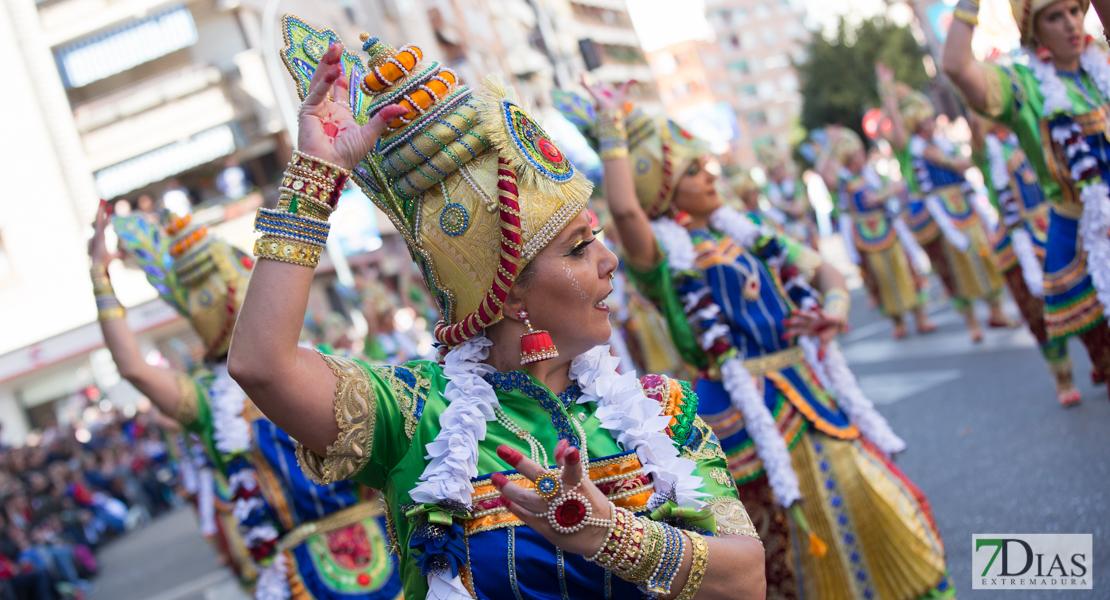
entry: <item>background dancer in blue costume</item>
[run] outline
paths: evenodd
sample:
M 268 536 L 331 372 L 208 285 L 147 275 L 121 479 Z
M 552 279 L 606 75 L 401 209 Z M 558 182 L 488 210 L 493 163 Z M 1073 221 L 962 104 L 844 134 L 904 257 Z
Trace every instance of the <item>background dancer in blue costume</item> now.
M 706 151 L 698 140 L 669 120 L 658 121 L 624 108 L 627 86 L 617 90 L 603 86 L 591 89 L 597 108 L 560 98 L 558 108 L 597 142 L 605 169 L 605 197 L 622 242 L 630 277 L 664 312 L 672 338 L 684 359 L 701 369 L 694 388 L 700 399 L 699 412 L 720 439 L 742 498 L 768 547 L 768 590 L 775 597 L 852 598 L 951 598 L 955 591 L 947 577 L 943 546 L 924 495 L 886 458 L 905 446 L 860 391 L 838 347 L 829 344 L 844 324 L 849 306 L 843 276 L 812 251 L 722 203 L 715 190 L 716 177 L 705 168 Z M 794 560 L 792 548 L 807 547 Z
M 141 216 L 115 219 L 113 223 L 124 247 L 137 259 L 161 297 L 188 319 L 205 345 L 205 361 L 188 373 L 147 365 L 108 280 L 106 267 L 113 257 L 104 246 L 104 230 L 108 223 L 107 204 L 100 205 L 90 249 L 94 285 L 105 341 L 122 375 L 166 414 L 203 440 L 208 457 L 226 487 L 231 514 L 225 515 L 227 530 L 233 562 L 245 585 L 253 585 L 256 600 L 392 600 L 402 591 L 396 565 L 386 550 L 385 520 L 376 502 L 364 503 L 368 490 L 348 481 L 322 486 L 312 483 L 297 467 L 293 439 L 263 416 L 227 373 L 226 358 L 232 332 L 254 260 L 221 241 L 208 236 L 205 228 L 167 214 L 168 234 Z

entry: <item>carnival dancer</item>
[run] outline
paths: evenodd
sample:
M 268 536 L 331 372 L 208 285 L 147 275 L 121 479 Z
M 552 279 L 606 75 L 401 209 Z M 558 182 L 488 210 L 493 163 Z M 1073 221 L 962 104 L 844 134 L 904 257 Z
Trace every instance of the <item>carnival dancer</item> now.
M 782 233 L 786 233 L 780 215 L 772 215 L 764 209 L 761 201 L 764 197 L 762 189 L 751 176 L 751 171 L 737 164 L 732 164 L 725 167 L 724 174 L 730 190 L 737 196 L 746 212 L 757 217 L 761 223 L 771 227 Z
M 909 157 L 899 163 L 912 168 L 906 175 L 923 206 L 939 229 L 928 242 L 919 240 L 946 289 L 953 305 L 964 316 L 973 343 L 981 341 L 983 333 L 974 311 L 974 299 L 985 299 L 990 309 L 988 325 L 993 328 L 1007 328 L 1017 326 L 1003 311 L 1004 281 L 994 265 L 990 240 L 976 207 L 969 197 L 970 187 L 963 174 L 971 165 L 970 161 L 956 153 L 954 145 L 936 130 L 935 109 L 927 96 L 902 84 L 895 85 L 892 70 L 879 64 L 877 73 L 886 114 L 892 123 L 891 141 L 895 151 Z
M 818 251 L 819 237 L 814 212 L 808 197 L 808 189 L 803 180 L 797 174 L 797 170 L 793 162 L 774 146 L 767 145 L 758 147 L 756 151 L 759 161 L 766 173 L 766 184 L 763 191 L 773 209 L 782 215 L 781 224 L 788 235 Z
M 1037 176 L 1050 208 L 1043 281 L 1047 337 L 1055 342 L 1076 334 L 1083 342 L 1092 361 L 1092 380 L 1101 381 L 1110 370 L 1110 330 L 1104 313 L 1110 304 L 1110 202 L 1105 181 L 1109 172 L 1104 137 L 1110 130 L 1104 115 L 1110 110 L 1110 70 L 1106 56 L 1083 30 L 1083 19 L 1090 4 L 1085 0 L 1017 0 L 1011 3 L 1029 65 L 982 64 L 973 59 L 971 48 L 979 3 L 965 0 L 958 5 L 943 55 L 944 69 L 972 109 L 1011 128 Z
M 843 276 L 812 251 L 724 205 L 715 191 L 715 178 L 705 167 L 705 146 L 670 120 L 656 121 L 637 112 L 624 114 L 626 86 L 616 90 L 606 87 L 591 88 L 598 109 L 567 118 L 588 128 L 601 151 L 605 173 L 605 196 L 621 238 L 630 275 L 665 314 L 672 338 L 687 361 L 701 369 L 695 390 L 700 399 L 699 412 L 723 442 L 732 475 L 767 547 L 769 597 L 862 598 L 951 597 L 955 592 L 946 575 L 944 549 L 925 497 L 887 458 L 906 447 L 862 393 L 836 344 L 826 345 L 845 323 L 849 303 Z M 794 559 L 792 548 L 809 548 Z
M 606 345 L 611 333 L 606 303 L 617 259 L 593 234 L 584 208 L 592 188 L 496 75 L 472 90 L 413 45 L 396 50 L 363 33 L 367 64 L 342 49 L 331 30 L 320 32 L 287 15 L 283 56 L 302 96 L 297 151 L 286 173 L 278 209 L 259 209 L 258 223 L 277 221 L 255 244 L 258 260 L 233 339 L 228 368 L 266 413 L 304 445 L 299 450 L 301 469 L 320 482 L 352 479 L 382 490 L 398 546 L 405 598 L 624 598 L 648 594 L 681 598 L 763 598 L 762 552 L 711 431 L 696 415 L 697 398 L 684 383 L 658 376 L 619 375 Z M 395 367 L 377 367 L 296 347 L 297 333 L 337 192 L 351 176 L 398 227 L 443 314 L 435 333 L 445 352 L 442 362 L 418 361 Z
M 205 347 L 205 362 L 189 374 L 146 364 L 108 278 L 107 269 L 111 256 L 105 249 L 104 230 L 108 223 L 106 204 L 101 203 L 90 248 L 93 281 L 102 332 L 120 373 L 164 412 L 202 440 L 216 475 L 226 489 L 230 510 L 221 515 L 233 563 L 248 584 L 257 572 L 254 594 L 257 600 L 393 600 L 402 589 L 397 569 L 386 548 L 384 518 L 376 505 L 362 502 L 365 492 L 349 481 L 327 486 L 315 485 L 293 467 L 296 460 L 293 440 L 259 412 L 228 374 L 225 360 L 236 318 L 254 261 L 224 242 L 209 236 L 205 227 L 193 225 L 190 216 L 179 218 L 167 213 L 167 232 L 140 216 L 114 219 L 113 224 L 123 246 L 134 256 L 161 297 L 188 319 Z
M 1065 407 L 1080 403 L 1082 394 L 1074 387 L 1071 361 L 1065 339 L 1049 340 L 1045 326 L 1043 262 L 1048 234 L 1049 208 L 1034 170 L 1021 149 L 1015 134 L 1002 124 L 982 118 L 973 112 L 969 112 L 968 119 L 972 134 L 973 159 L 983 175 L 991 200 L 1000 214 L 999 224 L 994 236 L 994 255 L 998 269 L 1004 276 L 1011 294 L 1031 332 L 1037 340 L 1050 372 L 1054 377 L 1058 402 Z
M 837 191 L 841 212 L 851 220 L 850 239 L 844 242 L 852 244 L 860 256 L 861 269 L 869 274 L 877 291 L 878 307 L 882 314 L 894 321 L 893 337 L 898 340 L 906 336 L 907 328 L 904 317 L 906 313 L 913 313 L 918 332 L 923 334 L 935 331 L 936 327 L 929 319 L 925 311 L 925 303 L 909 256 L 898 234 L 895 221 L 899 217 L 890 214 L 887 202 L 902 191 L 903 185 L 898 182 L 884 182 L 867 162 L 864 146 L 859 136 L 849 129 L 838 127 L 829 129 L 828 146 L 818 160 L 817 169 L 825 180 L 828 187 Z

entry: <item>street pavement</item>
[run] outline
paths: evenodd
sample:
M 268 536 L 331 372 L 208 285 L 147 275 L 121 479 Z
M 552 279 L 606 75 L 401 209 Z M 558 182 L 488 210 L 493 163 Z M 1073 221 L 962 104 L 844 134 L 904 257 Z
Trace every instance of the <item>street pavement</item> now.
M 959 316 L 937 299 L 930 306 L 939 331 L 925 336 L 912 334 L 900 342 L 890 339 L 890 324 L 868 308 L 857 289 L 850 331 L 841 342 L 862 386 L 909 448 L 895 461 L 929 498 L 947 549 L 950 574 L 961 598 L 1010 600 L 1041 599 L 1093 600 L 1110 598 L 1110 579 L 1104 574 L 1110 549 L 1110 404 L 1105 386 L 1091 386 L 1089 362 L 1081 344 L 1073 341 L 1070 350 L 1083 403 L 1065 410 L 1056 405 L 1052 380 L 1027 330 L 988 330 L 983 343 L 971 345 Z M 200 536 L 191 510 L 175 512 L 108 546 L 100 555 L 103 571 L 91 600 L 239 600 L 243 597 Z M 972 535 L 976 533 L 1091 533 L 1094 541 L 1094 591 L 972 591 Z M 1016 308 L 1008 306 L 1009 315 L 1017 316 Z M 985 306 L 978 307 L 985 321 Z

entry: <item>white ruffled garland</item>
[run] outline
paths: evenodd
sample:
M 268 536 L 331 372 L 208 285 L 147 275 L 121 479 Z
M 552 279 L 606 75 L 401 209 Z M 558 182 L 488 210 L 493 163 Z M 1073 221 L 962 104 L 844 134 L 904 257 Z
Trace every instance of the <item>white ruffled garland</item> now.
M 923 273 L 928 271 L 930 266 L 928 259 L 927 254 L 917 241 L 915 237 L 907 224 L 900 216 L 895 215 L 891 217 L 892 225 L 901 244 L 919 273 Z
M 680 506 L 702 508 L 702 478 L 695 475 L 696 462 L 680 457 L 671 440 L 664 432 L 671 418 L 662 415 L 662 406 L 645 395 L 634 373 L 618 374 L 619 359 L 609 356 L 609 346 L 603 344 L 577 357 L 571 363 L 570 378 L 578 383 L 583 393 L 578 402 L 597 402 L 596 417 L 625 450 L 636 450 L 645 472 L 651 474 L 655 490 L 648 505 L 656 507 L 672 499 Z M 492 386 L 482 377 L 495 370 L 482 362 L 488 357 L 491 341 L 483 335 L 477 335 L 446 354 L 443 371 L 449 381 L 443 394 L 448 405 L 439 418 L 440 430 L 433 442 L 426 446 L 428 463 L 410 497 L 417 503 L 437 503 L 448 501 L 471 507 L 472 478 L 477 476 L 478 443 L 486 438 L 487 422 L 496 420 L 495 411 L 500 405 Z M 459 578 L 442 571 L 427 575 L 429 590 L 426 598 L 430 600 L 467 600 L 471 596 Z
M 874 407 L 873 403 L 863 392 L 849 366 L 837 342 L 832 340 L 826 347 L 825 360 L 817 360 L 818 340 L 810 336 L 804 336 L 798 340 L 808 361 L 822 383 L 834 396 L 838 405 L 866 438 L 888 457 L 906 449 L 906 443 L 893 431 L 888 422 Z
M 697 462 L 681 458 L 671 439 L 664 431 L 672 418 L 664 415 L 662 405 L 646 396 L 634 372 L 621 375 L 617 370 L 619 359 L 611 356 L 607 344 L 595 348 L 575 358 L 571 364 L 569 375 L 582 388 L 582 394 L 577 403 L 595 402 L 598 407 L 595 416 L 623 449 L 636 451 L 646 473 L 651 474 L 655 490 L 648 503 L 649 508 L 656 508 L 668 500 L 673 500 L 680 506 L 700 508 L 705 504 L 698 499 L 707 495 L 699 489 L 704 481 L 694 474 Z
M 925 199 L 925 205 L 930 214 L 937 223 L 946 239 L 955 247 L 962 252 L 966 251 L 970 245 L 970 241 L 966 236 L 954 223 L 941 202 L 938 196 L 934 195 L 928 195 Z
M 1039 298 L 1043 298 L 1043 268 L 1040 260 L 1036 255 L 1032 238 L 1024 223 L 1020 223 L 1010 233 L 1012 247 L 1022 269 L 1023 279 L 1032 295 Z M 1010 185 L 1011 179 L 1008 166 L 1004 156 L 1003 142 L 996 135 L 986 135 L 986 144 L 993 187 L 997 190 L 1001 190 Z M 1007 226 L 1004 219 L 1000 226 Z
M 1044 275 L 1040 258 L 1037 256 L 1031 234 L 1024 225 L 1020 225 L 1010 232 L 1012 246 L 1022 271 L 1022 275 L 1030 294 L 1038 298 L 1044 298 L 1044 289 L 1043 285 Z
M 249 451 L 252 441 L 250 424 L 243 416 L 247 395 L 229 375 L 225 362 L 213 366 L 212 371 L 215 377 L 210 389 L 213 418 L 213 435 L 217 449 L 225 455 Z M 259 566 L 259 577 L 255 592 L 255 600 L 287 600 L 291 594 L 286 577 L 285 557 L 279 551 L 269 565 Z M 248 548 L 277 539 L 280 534 L 272 523 L 262 523 L 252 527 L 242 534 L 244 543 Z M 235 497 L 239 490 L 254 491 L 258 485 L 254 469 L 244 468 L 230 475 L 228 482 L 231 496 Z M 232 512 L 237 522 L 244 522 L 253 512 L 264 509 L 264 501 L 258 497 L 237 498 Z
M 735 357 L 726 360 L 721 366 L 722 383 L 729 395 L 732 406 L 743 414 L 745 428 L 752 439 L 777 501 L 785 508 L 801 498 L 800 486 L 785 442 L 770 411 L 756 386 L 752 375 L 748 372 L 740 358 Z
M 1110 230 L 1110 189 L 1104 181 L 1085 186 L 1080 193 L 1083 209 L 1079 223 L 1079 231 L 1087 256 L 1087 268 L 1098 298 L 1105 311 L 1110 312 Z M 1056 72 L 1055 66 L 1048 62 L 1041 62 L 1033 53 L 1025 50 L 1029 58 L 1028 65 L 1039 83 L 1039 89 L 1044 99 L 1042 116 L 1050 117 L 1059 112 L 1071 112 L 1072 106 L 1065 85 Z M 1080 57 L 1080 66 L 1092 79 L 1104 97 L 1110 100 L 1110 66 L 1105 55 L 1093 43 L 1088 45 Z
M 838 230 L 842 239 L 848 259 L 854 264 L 862 266 L 862 258 L 855 243 L 854 236 L 854 221 L 851 215 L 844 212 L 839 215 L 838 220 Z
M 288 585 L 287 573 L 288 567 L 286 557 L 283 552 L 279 552 L 269 565 L 259 568 L 259 575 L 256 583 L 255 600 L 288 600 L 291 596 L 291 591 Z
M 211 369 L 215 377 L 210 389 L 212 403 L 214 438 L 217 449 L 224 454 L 248 451 L 251 441 L 250 425 L 242 415 L 247 398 L 246 394 L 228 374 L 226 363 L 218 363 Z

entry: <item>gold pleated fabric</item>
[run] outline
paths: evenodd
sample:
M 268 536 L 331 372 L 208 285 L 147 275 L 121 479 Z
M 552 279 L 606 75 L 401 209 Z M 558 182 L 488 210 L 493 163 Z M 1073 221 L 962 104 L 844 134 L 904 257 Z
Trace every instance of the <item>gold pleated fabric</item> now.
M 898 316 L 915 309 L 920 302 L 915 283 L 914 275 L 906 254 L 899 240 L 895 239 L 888 249 L 875 252 L 861 252 L 867 262 L 870 273 L 874 275 L 876 285 L 878 289 L 879 303 L 883 314 L 887 316 Z
M 955 293 L 958 298 L 967 299 L 997 297 L 1002 291 L 1004 280 L 997 268 L 992 255 L 993 249 L 981 224 L 976 222 L 972 225 L 961 230 L 971 243 L 966 251 L 961 251 L 944 240 L 944 251 L 950 265 L 956 288 Z
M 800 548 L 801 576 L 805 597 L 827 600 L 852 600 L 868 598 L 875 600 L 913 600 L 929 593 L 946 578 L 943 546 L 924 495 L 895 467 L 866 442 L 838 440 L 817 432 L 808 432 L 791 451 L 793 465 L 798 475 L 804 500 L 802 510 L 813 532 L 828 545 L 828 553 L 819 558 L 807 552 L 808 540 L 797 540 L 796 547 Z

